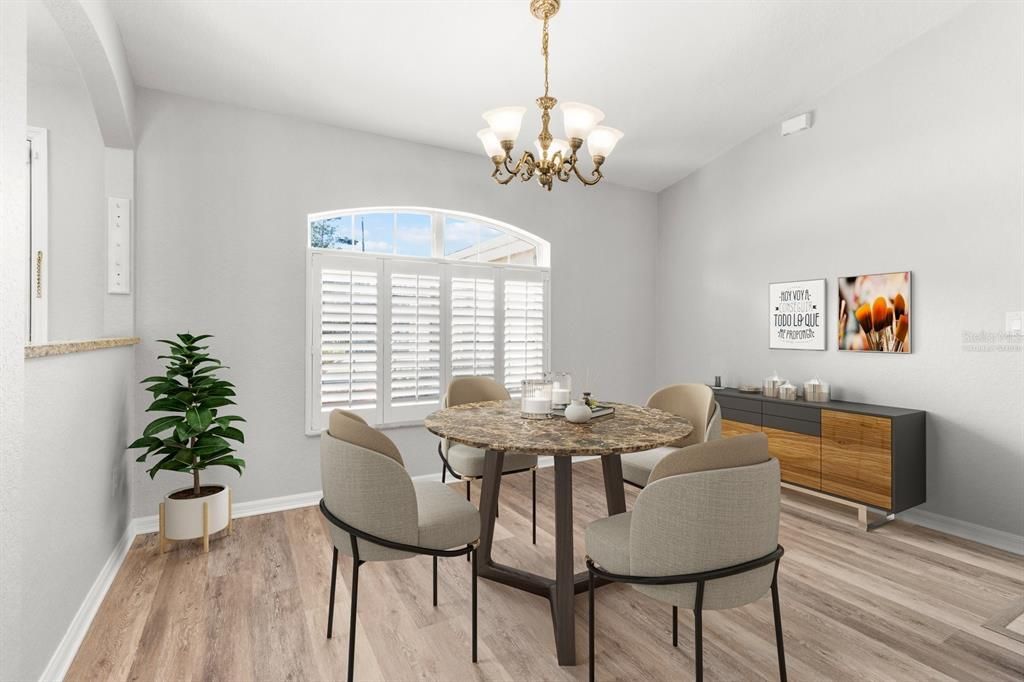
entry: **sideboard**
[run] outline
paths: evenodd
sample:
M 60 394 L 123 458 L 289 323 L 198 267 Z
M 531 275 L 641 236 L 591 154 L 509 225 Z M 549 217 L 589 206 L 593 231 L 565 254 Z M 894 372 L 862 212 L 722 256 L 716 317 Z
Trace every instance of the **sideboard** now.
M 879 525 L 878 521 L 868 521 L 868 507 L 884 512 L 883 523 L 894 518 L 894 514 L 923 503 L 926 497 L 925 411 L 839 401 L 817 402 L 781 400 L 728 388 L 715 391 L 722 414 L 722 437 L 728 437 L 760 431 L 767 435 L 771 454 L 779 460 L 783 485 L 842 502 L 857 508 L 860 522 L 866 530 Z

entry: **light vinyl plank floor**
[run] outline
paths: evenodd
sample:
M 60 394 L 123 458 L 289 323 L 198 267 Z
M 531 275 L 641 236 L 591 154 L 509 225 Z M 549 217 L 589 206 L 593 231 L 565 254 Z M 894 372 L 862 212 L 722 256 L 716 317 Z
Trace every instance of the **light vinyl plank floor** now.
M 784 492 L 780 540 L 786 549 L 779 575 L 788 670 L 792 680 L 1024 680 L 1024 644 L 983 627 L 984 623 L 1024 594 L 1024 558 L 898 521 L 867 534 L 857 529 L 852 510 L 788 491 Z M 209 554 L 202 554 L 199 543 L 179 543 L 160 556 L 154 534 L 137 537 L 68 673 L 67 680 L 337 680 L 345 678 L 351 562 L 341 558 L 333 640 L 325 639 L 331 552 L 324 521 L 316 506 L 236 520 L 234 535 L 212 539 Z M 582 680 L 586 678 L 586 595 L 576 597 L 578 666 L 563 669 L 556 664 L 549 607 L 544 600 L 485 580 L 479 582 L 479 664 L 470 663 L 470 568 L 463 558 L 440 560 L 439 606 L 431 606 L 431 558 L 421 557 L 398 562 L 365 564 L 360 573 L 360 598 L 356 637 L 356 678 L 362 680 Z M 603 680 L 692 679 L 692 614 L 680 611 L 679 648 L 671 647 L 671 609 L 624 585 L 598 589 L 598 678 Z M 704 663 L 707 680 L 776 680 L 777 672 L 770 596 L 746 607 L 704 614 Z M 530 545 L 530 476 L 522 473 L 504 478 L 494 548 L 496 560 L 550 576 L 554 558 L 553 469 L 538 469 L 538 545 Z M 583 532 L 588 522 L 606 514 L 600 462 L 590 461 L 574 465 L 576 570 L 585 570 Z M 630 508 L 637 492 L 627 485 L 627 504 Z

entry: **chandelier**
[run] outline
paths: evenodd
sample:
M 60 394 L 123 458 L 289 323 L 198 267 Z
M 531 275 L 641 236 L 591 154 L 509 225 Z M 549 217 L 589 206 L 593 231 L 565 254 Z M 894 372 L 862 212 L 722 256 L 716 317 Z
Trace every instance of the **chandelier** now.
M 597 184 L 603 178 L 600 168 L 624 134 L 617 129 L 598 125 L 604 118 L 604 114 L 595 107 L 575 102 L 561 103 L 567 140 L 553 137 L 549 130 L 550 112 L 559 102 L 549 95 L 548 68 L 548 20 L 559 11 L 560 0 L 531 0 L 530 7 L 533 16 L 543 21 L 542 40 L 542 52 L 544 59 L 544 95 L 535 100 L 541 111 L 541 131 L 535 143 L 537 154 L 526 149 L 517 162 L 512 166 L 512 152 L 521 127 L 525 107 L 503 107 L 485 112 L 483 116 L 489 127 L 479 131 L 477 135 L 494 165 L 491 177 L 500 184 L 507 185 L 516 177 L 527 182 L 536 175 L 541 186 L 551 191 L 554 178 L 567 183 L 573 174 L 586 186 Z M 585 140 L 594 165 L 589 178 L 579 171 L 577 153 Z

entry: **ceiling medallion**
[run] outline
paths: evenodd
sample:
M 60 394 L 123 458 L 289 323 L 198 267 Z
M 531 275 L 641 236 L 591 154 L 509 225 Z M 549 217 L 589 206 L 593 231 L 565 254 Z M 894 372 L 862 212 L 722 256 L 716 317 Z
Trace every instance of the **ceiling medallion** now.
M 549 95 L 548 68 L 548 20 L 558 12 L 561 0 L 531 0 L 530 7 L 532 15 L 543 21 L 542 40 L 542 52 L 544 59 L 544 95 L 535 101 L 541 110 L 542 131 L 535 142 L 537 154 L 525 149 L 516 165 L 511 164 L 512 152 L 521 127 L 525 107 L 504 107 L 484 112 L 483 117 L 490 126 L 476 133 L 495 167 L 491 175 L 499 184 L 507 185 L 516 177 L 528 182 L 535 174 L 541 186 L 550 191 L 555 178 L 566 183 L 573 174 L 585 185 L 595 185 L 603 178 L 600 168 L 624 134 L 617 129 L 598 125 L 604 118 L 604 114 L 593 106 L 569 101 L 561 104 L 567 140 L 553 137 L 549 130 L 550 113 L 558 101 Z M 586 140 L 595 167 L 587 178 L 577 167 L 577 152 Z

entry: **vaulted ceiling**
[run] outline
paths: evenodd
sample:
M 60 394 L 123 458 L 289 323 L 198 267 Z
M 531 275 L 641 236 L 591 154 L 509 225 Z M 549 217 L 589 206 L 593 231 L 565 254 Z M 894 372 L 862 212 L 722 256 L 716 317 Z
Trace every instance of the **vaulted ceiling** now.
M 518 147 L 531 143 L 540 126 L 533 100 L 543 92 L 540 23 L 529 14 L 528 0 L 463 2 L 432 0 L 393 2 L 112 0 L 137 85 L 269 111 L 478 154 L 486 166 L 475 132 L 484 125 L 479 113 L 495 106 L 517 104 L 529 107 Z M 586 102 L 605 110 L 607 123 L 627 133 L 606 166 L 609 181 L 655 191 L 672 184 L 752 134 L 810 106 L 824 92 L 960 11 L 968 2 L 848 0 L 702 2 L 566 0 L 551 24 L 551 90 L 560 99 Z M 562 135 L 560 117 L 555 118 L 556 135 Z

